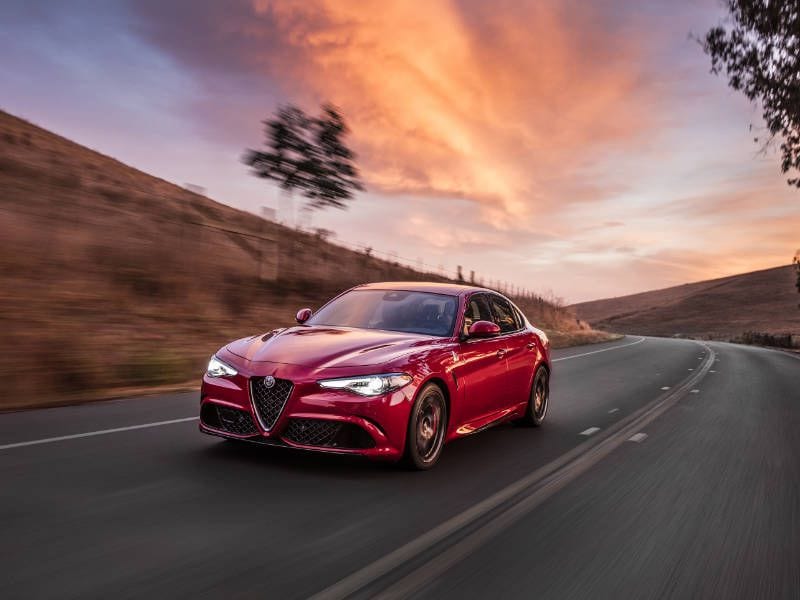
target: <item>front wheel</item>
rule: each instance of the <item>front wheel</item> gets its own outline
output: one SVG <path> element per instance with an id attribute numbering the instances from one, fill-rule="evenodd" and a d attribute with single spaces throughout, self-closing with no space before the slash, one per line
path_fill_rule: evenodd
<path id="1" fill-rule="evenodd" d="M 540 426 L 543 422 L 545 418 L 548 406 L 549 396 L 549 374 L 545 367 L 539 367 L 535 375 L 531 388 L 530 395 L 525 414 L 519 421 L 522 424 L 530 426 Z"/>
<path id="2" fill-rule="evenodd" d="M 411 412 L 409 420 L 404 461 L 407 466 L 413 469 L 420 470 L 430 469 L 438 462 L 444 443 L 447 425 L 447 407 L 443 393 L 440 387 L 433 383 L 428 383 L 418 394 Z"/>

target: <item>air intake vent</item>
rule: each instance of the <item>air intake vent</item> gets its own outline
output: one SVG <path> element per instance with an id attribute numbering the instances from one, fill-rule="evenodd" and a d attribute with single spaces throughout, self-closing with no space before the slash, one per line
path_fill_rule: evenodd
<path id="1" fill-rule="evenodd" d="M 203 404 L 201 411 L 201 421 L 209 427 L 232 434 L 245 436 L 257 434 L 258 430 L 249 412 L 219 405 L 211 403 Z"/>
<path id="2" fill-rule="evenodd" d="M 314 419 L 291 419 L 284 433 L 284 437 L 291 442 L 301 445 L 319 447 L 351 449 L 362 449 L 374 447 L 375 443 L 371 436 L 357 425 L 328 420 Z"/>

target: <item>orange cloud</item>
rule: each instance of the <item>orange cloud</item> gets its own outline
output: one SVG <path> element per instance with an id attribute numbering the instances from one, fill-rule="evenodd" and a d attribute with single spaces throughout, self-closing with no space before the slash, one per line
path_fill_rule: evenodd
<path id="1" fill-rule="evenodd" d="M 281 45 L 281 51 L 262 56 L 270 77 L 283 81 L 309 102 L 328 99 L 341 106 L 350 120 L 368 184 L 375 191 L 460 197 L 480 202 L 486 216 L 501 227 L 553 204 L 600 197 L 620 187 L 597 179 L 588 185 L 610 147 L 635 140 L 641 135 L 640 117 L 646 109 L 637 87 L 642 49 L 636 37 L 597 27 L 591 5 L 569 11 L 557 2 L 507 6 L 497 11 L 489 3 L 473 5 L 469 11 L 448 0 L 426 2 L 422 11 L 417 3 L 393 0 L 372 4 L 354 0 L 253 0 L 256 15 L 270 23 L 271 46 Z M 245 34 L 261 35 L 256 19 Z"/>

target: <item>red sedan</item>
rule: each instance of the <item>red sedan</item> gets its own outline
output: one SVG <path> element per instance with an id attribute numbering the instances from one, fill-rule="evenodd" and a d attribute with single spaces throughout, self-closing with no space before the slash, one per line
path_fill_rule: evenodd
<path id="1" fill-rule="evenodd" d="M 238 340 L 220 349 L 210 360 L 201 391 L 200 430 L 216 436 L 318 451 L 357 454 L 375 458 L 406 461 L 412 468 L 429 469 L 439 460 L 444 443 L 511 419 L 535 427 L 543 422 L 547 409 L 551 367 L 549 341 L 544 333 L 531 325 L 512 301 L 493 291 L 476 287 L 431 283 L 376 283 L 354 287 L 325 304 L 315 315 L 307 308 L 296 313 L 299 325 Z"/>

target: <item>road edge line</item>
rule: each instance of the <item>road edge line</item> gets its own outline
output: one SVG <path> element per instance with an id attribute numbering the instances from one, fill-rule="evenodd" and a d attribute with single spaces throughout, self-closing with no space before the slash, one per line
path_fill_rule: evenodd
<path id="1" fill-rule="evenodd" d="M 636 345 L 643 342 L 647 339 L 645 336 L 641 336 L 637 341 L 631 343 L 615 346 L 605 348 L 588 352 L 562 357 L 552 359 L 551 362 L 558 362 L 586 356 L 609 351 L 622 349 Z"/>
<path id="2" fill-rule="evenodd" d="M 197 420 L 200 417 L 189 417 L 135 425 L 81 433 L 27 441 L 6 444 L 0 446 L 0 451 L 14 448 L 46 444 L 75 439 L 85 438 L 127 431 L 161 426 Z"/>

